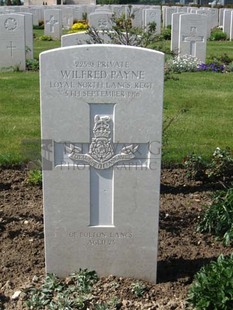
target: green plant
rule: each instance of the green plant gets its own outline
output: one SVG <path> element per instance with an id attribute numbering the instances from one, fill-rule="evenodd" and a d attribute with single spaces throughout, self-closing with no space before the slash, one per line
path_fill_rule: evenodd
<path id="1" fill-rule="evenodd" d="M 28 176 L 27 180 L 30 185 L 37 185 L 41 186 L 42 184 L 42 171 L 38 169 L 34 169 L 36 170 L 29 170 L 28 175 Z"/>
<path id="2" fill-rule="evenodd" d="M 59 310 L 64 309 L 68 310 L 75 309 L 84 309 L 85 305 L 92 297 L 86 293 L 89 293 L 93 284 L 99 279 L 94 271 L 80 270 L 80 272 L 71 274 L 68 278 L 62 280 L 57 277 L 53 274 L 48 274 L 45 279 L 43 284 L 39 288 L 33 287 L 24 290 L 25 295 L 24 299 L 26 306 L 30 309 L 38 309 Z M 83 290 L 83 282 L 85 282 L 85 290 Z"/>
<path id="3" fill-rule="evenodd" d="M 226 191 L 221 191 L 216 193 L 214 199 L 212 203 L 205 211 L 198 226 L 198 231 L 203 232 L 207 232 L 211 233 L 223 241 L 224 245 L 228 245 L 232 244 L 233 238 L 233 188 L 231 188 Z"/>
<path id="4" fill-rule="evenodd" d="M 90 271 L 86 269 L 82 270 L 81 268 L 80 271 L 77 273 L 73 273 L 70 275 L 70 279 L 74 285 L 78 288 L 79 292 L 85 293 L 89 293 L 90 292 L 93 285 L 94 284 L 97 282 L 98 278 L 98 277 L 95 271 Z"/>
<path id="5" fill-rule="evenodd" d="M 233 310 L 233 253 L 231 256 L 227 257 L 220 255 L 217 260 L 212 262 L 206 266 L 202 267 L 200 271 L 195 275 L 194 280 L 189 290 L 188 295 L 187 302 L 191 305 L 197 310 Z"/>
<path id="6" fill-rule="evenodd" d="M 29 59 L 27 60 L 26 61 L 26 69 L 29 71 L 39 71 L 39 61 L 36 59 Z"/>
<path id="7" fill-rule="evenodd" d="M 169 26 L 171 25 L 167 26 L 167 28 L 162 29 L 160 37 L 160 39 L 169 40 L 171 40 L 171 26 Z"/>
<path id="8" fill-rule="evenodd" d="M 220 29 L 218 28 L 214 28 L 211 32 L 210 39 L 208 40 L 215 41 L 220 41 L 227 40 L 227 34 Z"/>
<path id="9" fill-rule="evenodd" d="M 93 27 L 89 27 L 87 33 L 89 34 L 90 38 L 87 43 L 97 43 L 101 44 L 104 43 L 103 34 L 104 34 L 108 37 L 110 42 L 113 44 L 127 45 L 134 46 L 143 47 L 147 47 L 153 42 L 159 41 L 159 37 L 156 33 L 156 23 L 150 23 L 147 27 L 147 31 L 144 31 L 144 29 L 137 28 L 132 26 L 132 20 L 134 19 L 134 15 L 132 11 L 132 6 L 128 5 L 127 19 L 125 13 L 118 19 L 114 14 L 111 21 L 112 29 L 104 29 L 101 33 Z"/>
<path id="10" fill-rule="evenodd" d="M 139 282 L 132 283 L 131 288 L 131 290 L 135 296 L 140 297 L 142 297 L 144 294 L 146 290 L 146 286 L 141 282 L 137 281 Z"/>
<path id="11" fill-rule="evenodd" d="M 226 71 L 229 72 L 233 72 L 233 61 L 226 66 Z"/>
<path id="12" fill-rule="evenodd" d="M 37 38 L 39 39 L 37 40 L 42 41 L 53 41 L 52 37 L 47 35 L 43 35 Z"/>
<path id="13" fill-rule="evenodd" d="M 227 179 L 231 179 L 233 175 L 233 154 L 230 148 L 220 149 L 222 148 L 217 147 L 213 153 L 212 158 L 211 165 L 210 163 L 210 168 L 208 171 L 208 178 L 212 180 L 218 180 L 220 179 L 224 181 Z"/>
<path id="14" fill-rule="evenodd" d="M 205 160 L 203 159 L 201 155 L 198 155 L 194 153 L 191 153 L 184 158 L 183 163 L 184 166 L 187 170 L 187 176 L 190 178 L 197 180 L 206 178 L 206 174 L 207 164 Z"/>
<path id="15" fill-rule="evenodd" d="M 119 309 L 119 308 L 121 304 L 120 300 L 116 297 L 113 297 L 110 301 L 102 303 L 96 303 L 94 306 L 96 307 L 93 309 L 98 310 L 108 310 Z"/>

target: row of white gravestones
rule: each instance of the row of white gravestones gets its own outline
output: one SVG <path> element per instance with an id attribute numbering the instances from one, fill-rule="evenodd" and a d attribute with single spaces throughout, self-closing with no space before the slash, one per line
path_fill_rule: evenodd
<path id="1" fill-rule="evenodd" d="M 207 18 L 205 15 L 195 14 L 181 14 L 177 13 L 173 14 L 172 21 L 173 22 L 172 27 L 171 50 L 179 56 L 188 55 L 192 56 L 199 59 L 200 61 L 205 62 L 206 56 L 207 31 Z"/>
<path id="2" fill-rule="evenodd" d="M 20 70 L 26 70 L 26 59 L 33 59 L 33 35 L 32 18 L 32 14 L 28 13 L 11 13 L 9 14 L 0 14 L 0 51 L 1 55 L 0 60 L 0 70 L 11 68 L 9 67 L 16 67 Z"/>
<path id="3" fill-rule="evenodd" d="M 160 178 L 161 144 L 164 58 L 163 53 L 136 47 L 113 45 L 84 45 L 57 49 L 40 54 L 41 107 L 43 170 L 44 217 L 45 233 L 46 271 L 63 277 L 77 270 L 86 268 L 97 271 L 100 276 L 111 275 L 139 278 L 155 282 L 156 276 Z"/>

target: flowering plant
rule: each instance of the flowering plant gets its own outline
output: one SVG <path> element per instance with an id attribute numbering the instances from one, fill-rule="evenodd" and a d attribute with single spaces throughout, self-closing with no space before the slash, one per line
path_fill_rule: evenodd
<path id="1" fill-rule="evenodd" d="M 194 57 L 190 55 L 185 55 L 181 56 L 176 56 L 172 59 L 168 61 L 167 65 L 169 70 L 170 70 L 173 72 L 179 73 L 184 72 L 192 72 L 197 71 L 198 67 L 201 63 L 201 61 L 195 57 Z"/>
<path id="2" fill-rule="evenodd" d="M 212 63 L 208 64 L 200 63 L 202 64 L 199 64 L 197 69 L 199 70 L 197 71 L 204 71 L 219 72 L 224 72 L 225 66 L 221 64 L 216 63 Z"/>
<path id="3" fill-rule="evenodd" d="M 80 22 L 82 21 L 76 23 L 75 22 L 71 28 L 71 30 L 76 32 L 78 31 L 82 31 L 87 29 L 88 28 L 88 24 L 85 22 Z"/>

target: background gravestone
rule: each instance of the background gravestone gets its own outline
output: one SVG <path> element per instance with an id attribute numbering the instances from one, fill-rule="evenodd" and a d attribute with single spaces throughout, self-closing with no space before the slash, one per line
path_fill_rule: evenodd
<path id="1" fill-rule="evenodd" d="M 162 111 L 163 91 L 164 53 L 140 48 L 115 45 L 84 45 L 73 47 L 67 47 L 45 52 L 40 55 L 41 104 L 42 139 L 43 145 L 47 145 L 46 150 L 43 154 L 43 178 L 46 267 L 47 272 L 53 272 L 59 276 L 66 276 L 71 272 L 84 268 L 95 270 L 102 276 L 112 275 L 140 278 L 156 282 L 156 271 L 159 205 Z M 48 160 L 54 159 L 52 170 L 47 167 Z"/>
<path id="2" fill-rule="evenodd" d="M 88 21 L 90 26 L 98 30 L 105 30 L 112 29 L 112 21 L 113 13 L 110 11 L 106 9 L 107 10 L 102 9 L 104 10 L 98 10 L 94 12 L 89 14 Z"/>
<path id="3" fill-rule="evenodd" d="M 61 10 L 59 9 L 48 9 L 44 11 L 44 34 L 50 36 L 54 39 L 60 39 L 62 32 L 62 21 Z"/>
<path id="4" fill-rule="evenodd" d="M 25 70 L 26 65 L 25 54 L 25 20 L 23 15 L 17 14 L 0 14 L 0 43 L 1 41 L 0 48 L 0 68 L 16 67 L 21 70 Z"/>
<path id="5" fill-rule="evenodd" d="M 207 30 L 207 18 L 205 15 L 195 14 L 181 14 L 179 18 L 179 38 L 178 49 L 179 55 L 190 55 L 197 58 L 203 62 L 205 62 L 206 56 L 206 52 Z"/>

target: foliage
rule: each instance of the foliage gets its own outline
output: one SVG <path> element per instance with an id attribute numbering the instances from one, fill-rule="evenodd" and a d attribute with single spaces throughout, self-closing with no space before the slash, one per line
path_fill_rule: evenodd
<path id="1" fill-rule="evenodd" d="M 226 191 L 217 192 L 211 205 L 207 208 L 199 225 L 198 226 L 198 231 L 203 232 L 208 232 L 223 240 L 224 245 L 228 245 L 232 244 L 233 238 L 233 188 L 231 188 Z"/>
<path id="2" fill-rule="evenodd" d="M 139 282 L 132 283 L 131 288 L 131 290 L 135 296 L 140 297 L 142 297 L 146 290 L 146 286 L 141 282 L 137 281 Z"/>
<path id="3" fill-rule="evenodd" d="M 26 60 L 26 69 L 29 71 L 39 71 L 39 61 L 36 59 L 28 59 L 30 60 Z"/>
<path id="4" fill-rule="evenodd" d="M 98 278 L 96 273 L 93 271 L 89 271 L 87 269 L 83 270 L 80 270 L 79 273 L 74 273 L 64 280 L 60 279 L 53 274 L 48 274 L 45 279 L 44 283 L 39 288 L 31 287 L 25 290 L 25 303 L 29 309 L 44 309 L 45 306 L 49 310 L 57 310 L 64 309 L 68 310 L 73 309 L 83 309 L 85 305 L 91 297 L 89 294 L 93 285 L 97 282 Z"/>
<path id="5" fill-rule="evenodd" d="M 193 72 L 198 70 L 198 66 L 202 63 L 198 59 L 190 55 L 186 55 L 182 56 L 175 56 L 174 58 L 167 61 L 167 69 L 172 72 L 176 73 L 187 72 Z"/>
<path id="6" fill-rule="evenodd" d="M 72 31 L 75 32 L 87 30 L 88 26 L 89 25 L 85 22 L 87 21 L 79 21 L 75 23 L 74 23 L 71 28 Z"/>
<path id="7" fill-rule="evenodd" d="M 220 149 L 218 146 L 213 153 L 210 168 L 208 172 L 208 177 L 211 179 L 220 179 L 224 180 L 227 178 L 231 178 L 233 175 L 233 154 L 230 148 Z"/>
<path id="8" fill-rule="evenodd" d="M 220 29 L 218 28 L 214 28 L 211 32 L 211 34 L 209 40 L 214 41 L 222 41 L 227 40 L 227 34 Z"/>
<path id="9" fill-rule="evenodd" d="M 147 47 L 153 42 L 159 42 L 159 37 L 156 33 L 156 23 L 151 23 L 148 25 L 146 30 L 135 27 L 132 26 L 132 20 L 134 19 L 134 15 L 131 6 L 128 6 L 127 18 L 124 13 L 119 19 L 114 14 L 111 21 L 112 29 L 105 29 L 100 32 L 93 27 L 89 27 L 88 31 L 87 31 L 90 37 L 90 40 L 88 40 L 88 43 L 96 43 L 100 44 L 104 43 L 103 34 L 107 36 L 112 44 L 128 45 L 142 47 Z"/>
<path id="10" fill-rule="evenodd" d="M 47 35 L 43 35 L 37 38 L 39 39 L 37 40 L 42 41 L 53 41 L 53 38 L 50 36 Z"/>
<path id="11" fill-rule="evenodd" d="M 233 61 L 227 65 L 225 69 L 227 72 L 233 72 Z"/>
<path id="12" fill-rule="evenodd" d="M 192 153 L 185 157 L 183 162 L 184 166 L 187 170 L 188 177 L 198 180 L 219 181 L 228 181 L 232 179 L 233 173 L 233 155 L 231 149 L 227 147 L 224 149 L 217 147 L 213 153 L 209 163 L 204 160 L 201 155 L 196 155 L 198 154 Z"/>
<path id="13" fill-rule="evenodd" d="M 233 253 L 231 256 L 227 257 L 220 255 L 217 260 L 212 262 L 206 266 L 202 267 L 200 271 L 196 274 L 193 282 L 189 290 L 188 297 L 188 302 L 197 310 L 232 310 L 233 306 Z"/>
<path id="14" fill-rule="evenodd" d="M 184 158 L 183 163 L 184 166 L 187 170 L 187 176 L 190 178 L 197 180 L 202 180 L 206 178 L 206 174 L 207 164 L 200 154 L 198 155 L 194 153 L 191 153 Z"/>
<path id="15" fill-rule="evenodd" d="M 206 63 L 209 64 L 214 63 L 218 65 L 225 65 L 225 66 L 230 64 L 233 60 L 233 57 L 231 57 L 225 53 L 222 54 L 217 56 L 216 55 L 214 56 L 209 56 L 207 59 Z"/>
<path id="16" fill-rule="evenodd" d="M 162 29 L 160 37 L 160 39 L 169 40 L 171 40 L 171 27 L 170 25 L 166 27 L 167 28 Z"/>
<path id="17" fill-rule="evenodd" d="M 119 309 L 121 308 L 121 304 L 120 300 L 116 297 L 113 297 L 110 301 L 102 303 L 99 303 L 95 304 L 95 310 L 108 310 Z"/>
<path id="18" fill-rule="evenodd" d="M 27 178 L 28 183 L 32 185 L 37 185 L 41 186 L 42 184 L 42 171 L 40 169 L 37 169 L 33 170 L 29 170 Z"/>

